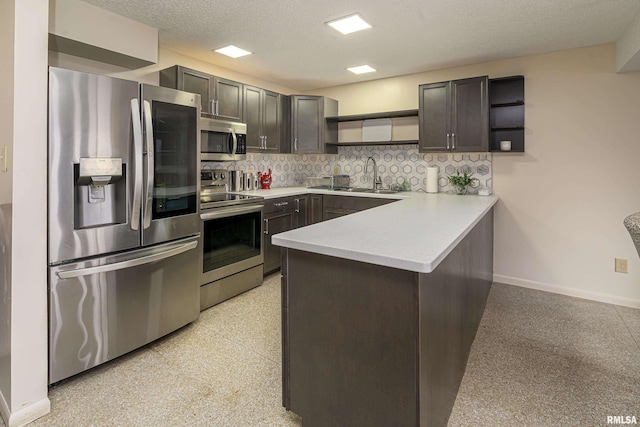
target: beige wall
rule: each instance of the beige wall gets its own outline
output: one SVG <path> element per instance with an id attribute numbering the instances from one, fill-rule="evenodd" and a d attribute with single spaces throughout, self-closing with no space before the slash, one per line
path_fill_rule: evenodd
<path id="1" fill-rule="evenodd" d="M 640 190 L 638 174 L 640 149 L 640 72 L 616 74 L 615 45 L 598 46 L 506 60 L 325 89 L 313 92 L 340 100 L 340 115 L 418 108 L 417 84 L 482 75 L 497 77 L 521 74 L 525 76 L 526 153 L 493 153 L 493 189 L 501 198 L 496 208 L 494 274 L 498 281 L 631 306 L 640 307 L 640 260 L 622 222 L 627 215 L 640 210 Z M 614 257 L 629 259 L 629 274 L 614 273 Z"/>
<path id="2" fill-rule="evenodd" d="M 49 27 L 49 33 L 63 39 L 54 38 L 54 45 L 68 53 L 80 56 L 86 55 L 91 58 L 98 59 L 108 58 L 124 66 L 136 67 L 156 63 L 158 52 L 158 33 L 157 29 L 105 10 L 85 2 L 77 0 L 50 0 Z"/>
<path id="3" fill-rule="evenodd" d="M 2 247 L 0 253 L 0 284 L 0 411 L 6 421 L 10 412 L 9 407 L 11 400 L 11 284 L 10 269 L 11 261 L 10 248 L 11 242 L 9 237 L 11 225 L 12 173 L 0 172 L 0 233 L 0 243 Z M 0 146 L 7 146 L 10 160 L 13 150 L 13 100 L 14 28 L 15 0 L 0 0 L 0 60 L 2 64 L 0 68 L 0 93 L 2 97 L 0 104 Z M 12 162 L 8 161 L 9 170 L 13 170 Z"/>
<path id="4" fill-rule="evenodd" d="M 7 28 L 2 27 L 1 62 L 9 68 L 3 72 L 7 80 L 1 79 L 3 102 L 7 99 L 12 112 L 0 128 L 0 138 L 12 146 L 12 165 L 8 172 L 13 176 L 9 199 L 11 203 L 12 217 L 10 251 L 10 282 L 8 286 L 8 298 L 1 301 L 1 312 L 10 314 L 9 323 L 0 327 L 0 342 L 10 341 L 9 352 L 2 354 L 0 390 L 0 411 L 9 427 L 21 425 L 49 412 L 49 401 L 47 397 L 47 262 L 46 243 L 47 97 L 47 44 L 48 0 L 1 0 L 2 22 L 12 21 Z M 3 200 L 7 190 L 3 187 Z"/>

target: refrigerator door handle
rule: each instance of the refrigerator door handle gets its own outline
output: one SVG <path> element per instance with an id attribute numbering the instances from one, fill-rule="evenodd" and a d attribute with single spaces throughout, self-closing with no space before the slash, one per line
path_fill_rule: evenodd
<path id="1" fill-rule="evenodd" d="M 154 144 L 152 117 L 151 108 L 151 104 L 146 99 L 143 103 L 144 111 L 144 124 L 146 132 L 146 146 L 147 166 L 146 189 L 145 203 L 143 212 L 144 216 L 144 221 L 143 228 L 146 229 L 150 227 L 151 223 L 151 207 L 153 195 L 154 175 Z"/>
<path id="2" fill-rule="evenodd" d="M 72 270 L 57 272 L 57 276 L 61 279 L 67 279 L 107 272 L 138 266 L 154 262 L 174 256 L 193 249 L 197 246 L 198 241 L 192 241 L 162 252 L 134 259 L 98 266 Z"/>
<path id="3" fill-rule="evenodd" d="M 142 188 L 142 155 L 143 149 L 142 130 L 142 126 L 140 114 L 140 109 L 138 99 L 136 98 L 131 100 L 131 111 L 133 131 L 134 147 L 134 163 L 133 176 L 134 184 L 131 217 L 131 230 L 138 230 L 140 225 L 141 196 Z"/>

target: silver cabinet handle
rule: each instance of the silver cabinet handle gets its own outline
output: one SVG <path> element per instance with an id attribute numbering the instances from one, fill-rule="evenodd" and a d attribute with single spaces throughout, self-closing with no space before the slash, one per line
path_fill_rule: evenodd
<path id="1" fill-rule="evenodd" d="M 215 115 L 215 102 L 212 98 L 210 101 L 211 108 L 210 106 L 210 113 L 213 115 Z"/>
<path id="2" fill-rule="evenodd" d="M 297 213 L 301 212 L 300 211 L 300 199 L 295 199 L 296 204 L 295 211 Z"/>
<path id="3" fill-rule="evenodd" d="M 288 204 L 288 202 L 277 202 L 279 203 L 274 203 L 275 208 L 276 207 L 280 207 L 287 206 Z"/>
<path id="4" fill-rule="evenodd" d="M 265 134 L 264 139 L 264 149 L 267 150 L 267 137 Z"/>
<path id="5" fill-rule="evenodd" d="M 294 151 L 297 152 L 297 144 L 298 138 L 296 138 L 298 137 L 294 138 Z"/>
<path id="6" fill-rule="evenodd" d="M 450 148 L 450 133 L 447 133 L 446 138 L 446 149 L 449 150 Z"/>
<path id="7" fill-rule="evenodd" d="M 198 242 L 194 241 L 192 242 L 186 243 L 163 252 L 129 260 L 98 266 L 58 272 L 57 275 L 60 279 L 66 279 L 80 277 L 95 274 L 109 272 L 151 263 L 177 255 L 190 250 L 196 247 Z"/>
<path id="8" fill-rule="evenodd" d="M 266 146 L 265 140 L 265 136 L 261 136 L 260 139 L 261 137 L 261 149 L 263 149 L 264 150 Z"/>
<path id="9" fill-rule="evenodd" d="M 451 135 L 452 145 L 451 149 L 454 150 L 455 150 L 455 133 L 452 133 Z"/>
<path id="10" fill-rule="evenodd" d="M 219 116 L 219 101 L 217 100 L 215 100 L 215 115 L 218 116 Z"/>
<path id="11" fill-rule="evenodd" d="M 131 100 L 131 110 L 133 131 L 134 147 L 134 155 L 133 159 L 134 163 L 133 174 L 134 186 L 130 224 L 132 230 L 139 230 L 140 218 L 142 190 L 142 154 L 143 150 L 142 131 L 142 124 L 140 114 L 140 106 L 137 98 Z"/>
<path id="12" fill-rule="evenodd" d="M 144 120 L 146 139 L 147 172 L 146 193 L 145 204 L 143 212 L 144 216 L 144 221 L 143 228 L 145 229 L 149 228 L 151 221 L 151 207 L 153 196 L 154 174 L 154 149 L 153 142 L 154 144 L 151 105 L 146 99 L 143 104 L 144 110 Z"/>
<path id="13" fill-rule="evenodd" d="M 269 222 L 268 218 L 265 218 L 264 221 L 264 234 L 267 235 L 269 234 L 268 227 Z"/>

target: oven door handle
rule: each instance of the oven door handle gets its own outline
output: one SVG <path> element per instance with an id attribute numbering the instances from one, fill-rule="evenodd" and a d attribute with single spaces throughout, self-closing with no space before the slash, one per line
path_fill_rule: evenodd
<path id="1" fill-rule="evenodd" d="M 254 205 L 247 207 L 218 208 L 213 212 L 209 212 L 201 213 L 200 218 L 203 220 L 207 220 L 224 218 L 234 216 L 262 211 L 263 207 L 263 203 L 259 205 Z"/>

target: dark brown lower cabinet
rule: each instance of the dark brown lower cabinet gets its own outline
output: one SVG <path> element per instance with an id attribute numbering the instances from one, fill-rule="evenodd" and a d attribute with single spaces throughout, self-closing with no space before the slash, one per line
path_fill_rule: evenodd
<path id="1" fill-rule="evenodd" d="M 264 276 L 278 270 L 281 266 L 281 248 L 271 243 L 271 237 L 275 234 L 356 212 L 395 201 L 394 199 L 389 199 L 349 196 L 308 194 L 310 195 L 291 196 L 265 200 L 264 212 L 264 242 L 263 246 L 264 260 Z"/>
<path id="2" fill-rule="evenodd" d="M 330 195 L 324 195 L 322 204 L 323 216 L 322 215 L 323 220 L 328 220 L 360 211 L 383 205 L 396 201 L 396 199 L 377 198 L 354 196 Z"/>
<path id="3" fill-rule="evenodd" d="M 279 269 L 281 265 L 281 248 L 278 246 L 274 246 L 271 242 L 271 237 L 275 234 L 287 231 L 294 228 L 294 211 L 285 211 L 266 215 L 264 217 L 264 243 L 263 247 L 264 261 L 264 266 L 263 270 L 265 276 Z"/>
<path id="4" fill-rule="evenodd" d="M 320 222 L 323 220 L 323 195 L 319 194 L 311 194 L 307 197 L 309 197 L 309 224 L 312 224 Z"/>
<path id="5" fill-rule="evenodd" d="M 283 249 L 282 304 L 283 373 L 283 406 L 301 416 L 305 427 L 330 426 L 446 426 L 466 365 L 470 349 L 481 319 L 492 281 L 493 259 L 493 213 L 492 209 L 430 274 L 420 273 L 289 249 Z"/>

